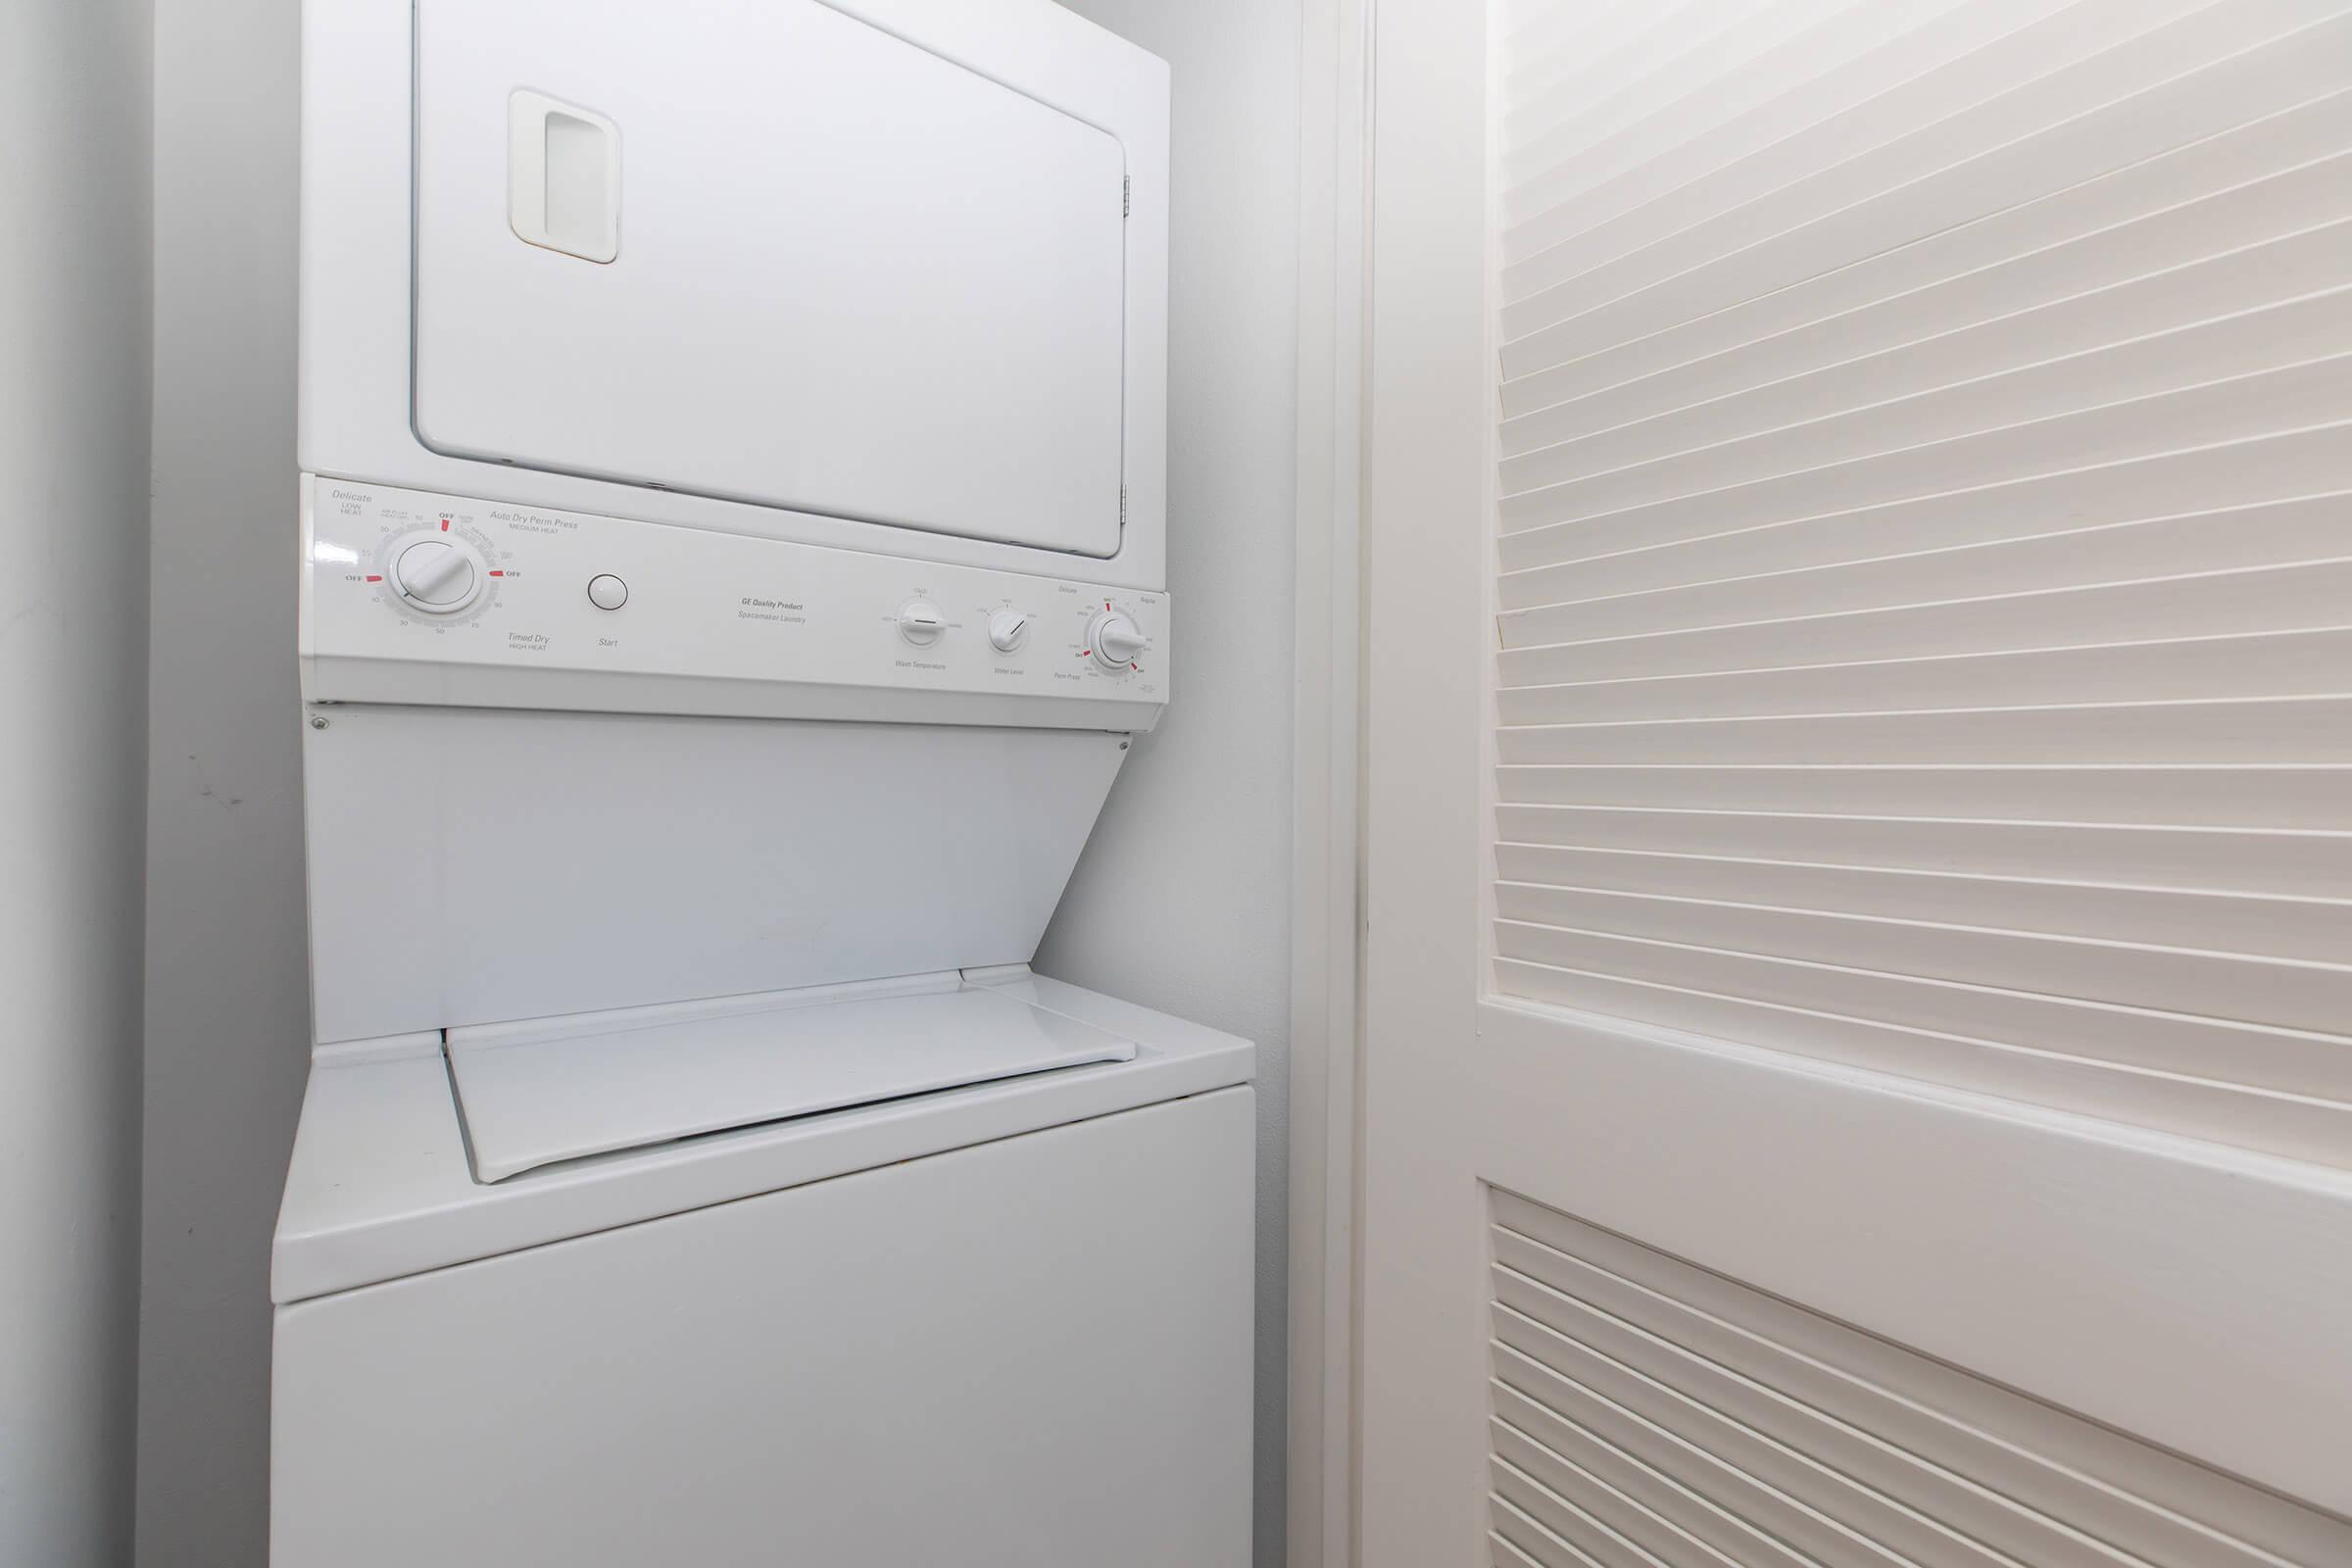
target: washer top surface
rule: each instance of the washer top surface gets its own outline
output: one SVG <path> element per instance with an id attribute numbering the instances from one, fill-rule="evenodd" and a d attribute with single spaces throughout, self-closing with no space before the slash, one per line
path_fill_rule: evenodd
<path id="1" fill-rule="evenodd" d="M 647 1006 L 575 1018 L 450 1029 L 445 1036 L 449 1068 L 467 1133 L 472 1171 L 485 1184 L 578 1157 L 657 1146 L 680 1139 L 1072 1066 L 1134 1058 L 1134 1042 L 1009 995 L 945 977 L 839 986 L 715 1003 Z"/>
<path id="2" fill-rule="evenodd" d="M 985 1054 L 1019 1074 L 829 1110 L 813 1110 L 747 1126 L 728 1116 L 725 1130 L 569 1157 L 490 1183 L 476 1176 L 467 1139 L 484 1088 L 461 1089 L 437 1032 L 321 1047 L 315 1055 L 273 1244 L 272 1298 L 283 1304 L 888 1164 L 1247 1083 L 1254 1075 L 1253 1046 L 1230 1035 L 1040 976 L 1018 966 L 939 976 L 864 987 L 863 999 L 809 1008 L 799 1024 L 835 1007 L 875 1009 L 871 1039 L 899 1036 L 899 1061 L 935 1073 L 950 1041 L 922 1042 L 919 1015 L 928 1006 L 974 1023 L 974 1063 Z M 650 1102 L 634 1126 L 680 1125 L 679 1109 L 704 1103 L 683 1056 L 658 1115 Z M 573 1134 L 622 1125 L 611 1110 L 604 1121 L 566 1123 Z M 1063 1069 L 1020 1051 L 1076 1052 Z M 1127 1059 L 1086 1059 L 1085 1052 L 1126 1050 Z"/>

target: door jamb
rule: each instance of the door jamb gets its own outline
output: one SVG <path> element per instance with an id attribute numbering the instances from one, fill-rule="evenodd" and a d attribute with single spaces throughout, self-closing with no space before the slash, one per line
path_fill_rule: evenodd
<path id="1" fill-rule="evenodd" d="M 1355 1559 L 1356 1254 L 1361 906 L 1361 427 L 1366 358 L 1372 13 L 1375 0 L 1302 0 L 1299 167 L 1297 534 L 1290 1094 L 1287 1560 L 1296 1568 L 1348 1568 Z"/>

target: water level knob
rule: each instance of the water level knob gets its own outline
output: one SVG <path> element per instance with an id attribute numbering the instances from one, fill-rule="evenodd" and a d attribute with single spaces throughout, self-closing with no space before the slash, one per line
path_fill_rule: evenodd
<path id="1" fill-rule="evenodd" d="M 1007 609 L 995 612 L 989 620 L 988 635 L 992 647 L 1002 653 L 1011 653 L 1020 647 L 1025 639 L 1029 618 L 1023 612 Z"/>

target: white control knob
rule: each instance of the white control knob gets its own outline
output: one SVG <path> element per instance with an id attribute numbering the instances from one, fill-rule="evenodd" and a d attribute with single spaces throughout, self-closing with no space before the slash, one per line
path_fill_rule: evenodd
<path id="1" fill-rule="evenodd" d="M 939 638 L 946 628 L 945 616 L 938 607 L 926 601 L 916 600 L 902 608 L 899 617 L 900 630 L 906 641 L 917 646 L 928 646 Z"/>
<path id="2" fill-rule="evenodd" d="M 1089 633 L 1091 653 L 1103 669 L 1127 670 L 1146 647 L 1146 639 L 1130 616 L 1119 612 L 1106 612 L 1095 617 Z"/>
<path id="3" fill-rule="evenodd" d="M 611 573 L 601 573 L 592 577 L 587 586 L 587 597 L 594 606 L 604 611 L 615 611 L 627 604 L 628 590 L 625 581 Z"/>
<path id="4" fill-rule="evenodd" d="M 1010 653 L 1019 648 L 1025 639 L 1030 619 L 1025 612 L 1007 609 L 994 612 L 989 620 L 988 635 L 991 646 L 1001 653 Z"/>
<path id="5" fill-rule="evenodd" d="M 475 595 L 480 581 L 471 555 L 452 542 L 435 539 L 416 542 L 404 549 L 395 564 L 393 577 L 402 599 L 412 608 L 431 613 L 449 613 L 464 608 Z"/>

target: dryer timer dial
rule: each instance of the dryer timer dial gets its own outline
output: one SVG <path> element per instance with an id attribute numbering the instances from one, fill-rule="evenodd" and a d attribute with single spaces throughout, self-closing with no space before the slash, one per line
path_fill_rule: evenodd
<path id="1" fill-rule="evenodd" d="M 460 541 L 437 537 L 419 539 L 399 548 L 390 567 L 391 584 L 404 607 L 426 614 L 447 615 L 467 608 L 481 592 L 485 569 L 473 548 Z"/>
<path id="2" fill-rule="evenodd" d="M 1095 616 L 1089 631 L 1089 645 L 1095 661 L 1104 669 L 1126 671 L 1145 649 L 1147 640 L 1133 619 L 1126 612 L 1106 611 Z"/>

